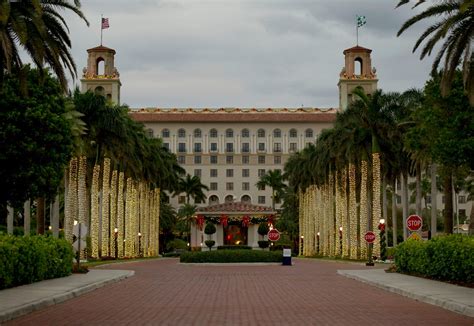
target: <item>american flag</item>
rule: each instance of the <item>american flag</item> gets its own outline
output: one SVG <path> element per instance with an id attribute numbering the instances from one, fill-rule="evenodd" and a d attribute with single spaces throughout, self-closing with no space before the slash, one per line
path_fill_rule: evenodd
<path id="1" fill-rule="evenodd" d="M 109 19 L 107 18 L 102 18 L 102 22 L 101 25 L 102 29 L 106 29 L 109 28 Z"/>

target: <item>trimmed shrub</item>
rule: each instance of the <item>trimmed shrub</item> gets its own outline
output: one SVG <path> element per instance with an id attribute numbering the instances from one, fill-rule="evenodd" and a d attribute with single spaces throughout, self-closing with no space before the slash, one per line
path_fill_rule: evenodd
<path id="1" fill-rule="evenodd" d="M 72 267 L 73 253 L 71 245 L 65 240 L 51 237 L 37 236 L 19 237 L 2 235 L 0 238 L 0 289 L 21 285 L 48 279 L 66 276 L 71 274 Z"/>
<path id="2" fill-rule="evenodd" d="M 245 245 L 222 245 L 217 247 L 218 250 L 242 250 L 240 249 L 251 250 L 252 248 L 252 247 Z"/>
<path id="3" fill-rule="evenodd" d="M 168 251 L 179 250 L 177 249 L 187 250 L 188 246 L 187 247 L 187 242 L 181 239 L 175 239 L 166 243 L 166 250 Z"/>
<path id="4" fill-rule="evenodd" d="M 268 234 L 269 230 L 269 228 L 268 223 L 264 222 L 259 224 L 257 232 L 262 236 L 264 236 Z"/>
<path id="5" fill-rule="evenodd" d="M 210 249 L 215 245 L 215 241 L 213 240 L 205 240 L 205 242 L 206 246 Z"/>
<path id="6" fill-rule="evenodd" d="M 444 236 L 436 237 L 428 241 L 422 241 L 408 240 L 398 246 L 395 252 L 395 264 L 399 272 L 424 276 L 444 281 L 449 281 L 470 283 L 474 283 L 474 237 L 459 235 Z"/>
<path id="7" fill-rule="evenodd" d="M 180 262 L 185 263 L 227 263 L 250 262 L 282 262 L 282 252 L 274 252 L 254 250 L 216 250 L 218 251 L 194 252 L 189 252 L 183 253 L 180 257 Z"/>
<path id="8" fill-rule="evenodd" d="M 214 234 L 216 232 L 216 228 L 214 224 L 212 223 L 207 223 L 205 227 L 204 232 L 205 234 L 210 235 Z"/>
<path id="9" fill-rule="evenodd" d="M 258 244 L 260 248 L 264 249 L 269 247 L 270 243 L 269 241 L 265 240 L 260 240 L 259 242 L 258 240 Z"/>

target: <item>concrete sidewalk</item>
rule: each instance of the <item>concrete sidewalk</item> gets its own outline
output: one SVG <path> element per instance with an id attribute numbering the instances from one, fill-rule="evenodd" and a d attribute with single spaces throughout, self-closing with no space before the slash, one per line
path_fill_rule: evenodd
<path id="1" fill-rule="evenodd" d="M 47 306 L 53 305 L 78 296 L 96 289 L 108 284 L 114 282 L 133 276 L 134 270 L 91 270 L 86 274 L 74 274 L 70 276 L 56 279 L 47 280 L 0 291 L 0 323 L 16 318 Z"/>
<path id="2" fill-rule="evenodd" d="M 337 273 L 344 276 L 378 287 L 391 292 L 423 302 L 438 306 L 467 316 L 474 317 L 474 289 L 422 278 L 395 273 L 387 273 L 382 269 L 374 269 L 372 270 L 338 270 Z"/>

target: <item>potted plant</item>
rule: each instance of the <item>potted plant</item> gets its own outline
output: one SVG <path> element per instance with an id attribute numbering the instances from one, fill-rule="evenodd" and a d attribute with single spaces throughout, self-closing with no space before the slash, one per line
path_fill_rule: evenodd
<path id="1" fill-rule="evenodd" d="M 207 223 L 203 232 L 209 236 L 209 240 L 206 240 L 205 243 L 208 248 L 209 246 L 209 251 L 214 246 L 215 242 L 214 240 L 210 240 L 211 236 L 216 232 L 216 228 L 214 224 L 212 223 Z"/>
<path id="2" fill-rule="evenodd" d="M 269 227 L 267 223 L 264 222 L 264 223 L 259 224 L 258 230 L 257 231 L 262 238 L 262 240 L 258 241 L 258 244 L 261 249 L 264 249 L 269 247 L 269 242 L 268 240 L 264 240 L 265 235 L 267 235 L 269 231 Z"/>

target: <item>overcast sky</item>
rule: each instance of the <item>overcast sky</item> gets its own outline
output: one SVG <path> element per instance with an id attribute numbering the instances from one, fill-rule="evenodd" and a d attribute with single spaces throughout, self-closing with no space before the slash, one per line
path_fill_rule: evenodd
<path id="1" fill-rule="evenodd" d="M 103 45 L 116 50 L 115 65 L 119 71 L 122 84 L 121 101 L 133 108 L 148 107 L 280 107 L 338 107 L 338 76 L 344 63 L 343 50 L 356 45 L 355 15 L 365 15 L 368 23 L 359 30 L 359 45 L 372 49 L 372 63 L 377 69 L 379 87 L 385 91 L 403 91 L 412 87 L 421 88 L 428 77 L 432 58 L 419 61 L 419 53 L 413 54 L 411 50 L 424 25 L 416 26 L 397 38 L 396 34 L 403 22 L 416 13 L 409 5 L 394 9 L 399 0 L 139 0 L 82 0 L 82 9 L 90 23 L 89 27 L 78 18 L 68 14 L 67 20 L 71 33 L 73 55 L 80 75 L 87 59 L 87 49 L 100 45 L 100 16 L 109 18 L 110 28 L 103 31 Z"/>

